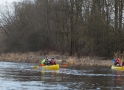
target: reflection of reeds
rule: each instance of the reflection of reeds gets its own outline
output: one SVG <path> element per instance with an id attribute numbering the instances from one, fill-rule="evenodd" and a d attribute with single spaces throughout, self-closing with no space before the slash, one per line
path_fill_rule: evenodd
<path id="1" fill-rule="evenodd" d="M 46 56 L 48 57 L 46 58 L 51 59 L 53 57 L 54 57 L 57 63 L 67 63 L 67 65 L 76 65 L 74 66 L 79 65 L 105 65 L 110 66 L 114 63 L 110 60 L 102 60 L 97 58 L 85 57 L 80 58 L 72 57 L 58 55 L 52 54 Z M 41 60 L 47 57 L 45 56 L 47 55 L 44 55 L 40 52 L 29 52 L 27 53 L 11 53 L 1 54 L 0 57 L 0 61 L 4 61 L 19 62 L 33 62 L 40 63 Z"/>

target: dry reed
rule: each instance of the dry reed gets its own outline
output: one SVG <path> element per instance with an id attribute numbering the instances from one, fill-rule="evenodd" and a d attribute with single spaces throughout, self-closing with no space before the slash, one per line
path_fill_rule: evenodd
<path id="1" fill-rule="evenodd" d="M 1 54 L 0 57 L 0 61 L 4 61 L 17 62 L 23 62 L 36 63 L 40 63 L 41 60 L 45 58 L 50 58 L 54 57 L 56 61 L 59 60 L 61 60 L 63 62 L 65 61 L 68 65 L 72 66 L 73 64 L 73 66 L 82 65 L 92 65 L 90 66 L 95 65 L 101 65 L 110 66 L 114 63 L 110 60 L 99 60 L 98 58 L 94 57 L 83 57 L 79 58 L 75 57 L 70 57 L 65 55 L 65 56 L 57 54 L 49 53 L 48 55 L 44 55 L 40 50 L 40 52 L 36 52 L 20 53 L 11 53 Z"/>

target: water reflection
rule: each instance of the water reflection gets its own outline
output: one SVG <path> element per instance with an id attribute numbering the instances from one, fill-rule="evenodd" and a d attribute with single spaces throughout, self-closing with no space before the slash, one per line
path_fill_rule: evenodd
<path id="1" fill-rule="evenodd" d="M 116 88 L 116 90 L 124 90 L 124 71 L 116 71 L 114 70 L 112 71 L 113 75 L 112 79 L 113 81 L 113 88 Z"/>
<path id="2" fill-rule="evenodd" d="M 116 71 L 112 70 L 108 67 L 93 67 L 85 66 L 78 68 L 60 68 L 60 70 L 59 71 L 55 71 L 43 70 L 42 68 L 34 69 L 32 67 L 37 64 L 25 63 L 15 63 L 5 62 L 1 62 L 0 65 L 0 87 L 1 87 L 0 90 L 8 90 L 9 87 L 9 90 L 45 90 L 43 89 L 52 90 L 58 89 L 56 90 L 94 90 L 124 90 L 124 71 Z"/>
<path id="3" fill-rule="evenodd" d="M 47 70 L 41 69 L 41 81 L 46 82 L 54 82 L 63 81 L 65 77 L 66 73 L 66 69 L 54 70 Z"/>
<path id="4" fill-rule="evenodd" d="M 32 66 L 35 66 L 29 63 L 20 63 L 4 62 L 0 62 L 0 84 L 1 82 L 0 86 L 0 90 L 45 90 L 43 89 L 52 90 L 50 89 L 55 90 L 57 88 L 59 90 L 62 88 L 64 89 L 68 89 L 69 88 L 60 84 L 59 83 L 60 80 L 59 76 L 59 72 L 53 72 L 49 71 L 45 72 L 46 71 L 41 72 L 40 68 L 38 69 L 33 69 Z"/>

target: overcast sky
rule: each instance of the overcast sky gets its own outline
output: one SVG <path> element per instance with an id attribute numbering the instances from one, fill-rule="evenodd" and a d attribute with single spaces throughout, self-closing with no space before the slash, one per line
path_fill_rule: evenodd
<path id="1" fill-rule="evenodd" d="M 4 12 L 5 6 L 5 5 L 9 5 L 10 6 L 12 2 L 18 2 L 23 0 L 0 0 L 0 13 L 3 12 Z M 0 14 L 0 18 L 1 20 L 1 16 Z"/>
<path id="2" fill-rule="evenodd" d="M 0 6 L 2 4 L 6 4 L 7 1 L 7 3 L 11 3 L 15 1 L 17 2 L 22 0 L 0 0 Z"/>

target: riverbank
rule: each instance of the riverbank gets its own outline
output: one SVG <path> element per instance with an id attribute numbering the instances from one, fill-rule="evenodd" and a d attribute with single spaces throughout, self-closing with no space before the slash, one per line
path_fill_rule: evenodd
<path id="1" fill-rule="evenodd" d="M 84 65 L 97 66 L 95 65 L 100 66 L 110 66 L 114 63 L 110 60 L 105 60 L 105 59 L 103 60 L 102 58 L 94 57 L 81 57 L 81 58 L 66 56 L 68 55 L 62 55 L 54 53 L 55 54 L 51 53 L 50 53 L 46 55 L 45 55 L 41 52 L 29 52 L 27 53 L 11 53 L 1 54 L 0 57 L 0 61 L 15 62 L 23 62 L 36 63 L 40 63 L 41 60 L 45 58 L 52 59 L 50 58 L 54 57 L 56 61 L 60 63 L 59 61 L 65 62 L 70 66 Z"/>

